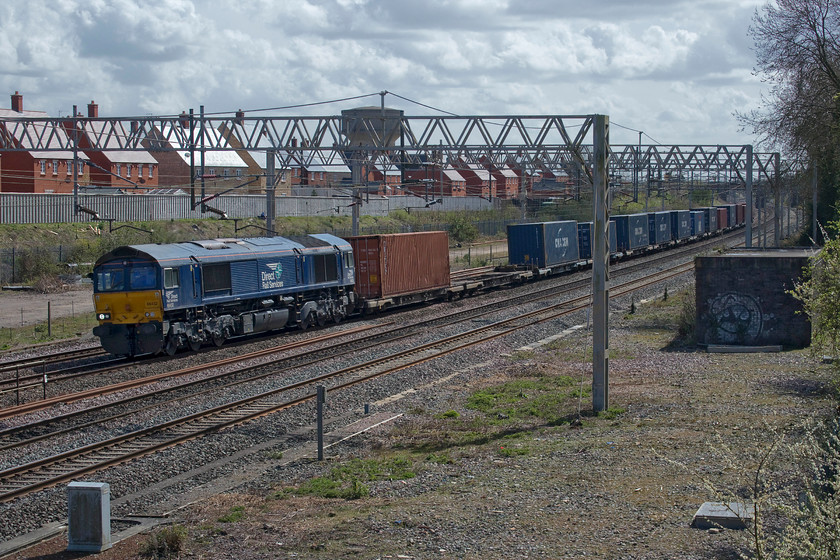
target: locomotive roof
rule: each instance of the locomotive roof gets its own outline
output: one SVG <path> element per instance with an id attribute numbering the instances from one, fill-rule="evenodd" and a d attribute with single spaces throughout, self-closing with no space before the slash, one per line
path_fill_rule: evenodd
<path id="1" fill-rule="evenodd" d="M 168 244 L 144 244 L 119 247 L 97 259 L 96 265 L 123 258 L 140 257 L 150 258 L 166 266 L 176 266 L 193 262 L 221 262 L 246 258 L 268 258 L 290 254 L 296 251 L 302 253 L 320 253 L 333 251 L 334 246 L 344 250 L 350 250 L 349 242 L 330 234 L 312 234 L 312 235 L 281 237 L 225 238 L 193 241 Z"/>

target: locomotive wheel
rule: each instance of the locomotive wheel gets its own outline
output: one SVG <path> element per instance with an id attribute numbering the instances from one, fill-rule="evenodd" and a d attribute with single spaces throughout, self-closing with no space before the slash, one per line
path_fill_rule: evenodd
<path id="1" fill-rule="evenodd" d="M 311 313 L 310 315 L 300 321 L 299 326 L 302 331 L 303 331 L 307 330 L 311 323 Z"/>
<path id="2" fill-rule="evenodd" d="M 190 339 L 188 339 L 188 345 L 189 349 L 193 352 L 195 352 L 199 350 L 201 346 L 201 342 L 200 340 L 196 340 L 194 341 Z"/>
<path id="3" fill-rule="evenodd" d="M 342 316 L 340 312 L 337 311 L 332 314 L 332 317 L 333 321 L 336 325 L 340 323 L 342 319 Z"/>
<path id="4" fill-rule="evenodd" d="M 323 314 L 316 312 L 316 319 L 318 326 L 323 327 L 326 323 L 327 319 L 327 315 Z"/>
<path id="5" fill-rule="evenodd" d="M 167 355 L 172 356 L 177 352 L 178 348 L 178 343 L 174 337 L 170 336 L 171 337 L 167 337 L 164 347 L 164 351 Z"/>
<path id="6" fill-rule="evenodd" d="M 220 334 L 213 334 L 212 336 L 212 340 L 213 344 L 217 347 L 219 347 L 223 345 L 226 339 L 223 333 L 218 333 Z"/>

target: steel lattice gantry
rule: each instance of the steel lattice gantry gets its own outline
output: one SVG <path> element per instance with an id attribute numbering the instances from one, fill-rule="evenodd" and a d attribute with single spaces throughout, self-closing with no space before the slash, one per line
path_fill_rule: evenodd
<path id="1" fill-rule="evenodd" d="M 85 130 L 89 146 L 84 151 L 187 150 L 193 155 L 198 152 L 224 150 L 264 150 L 274 157 L 267 157 L 267 218 L 274 220 L 274 170 L 308 165 L 317 159 L 320 165 L 345 165 L 353 169 L 374 161 L 385 171 L 407 165 L 428 162 L 494 165 L 511 165 L 528 172 L 540 170 L 577 169 L 583 181 L 593 186 L 594 214 L 593 265 L 593 408 L 598 411 L 608 408 L 608 318 L 609 274 L 607 187 L 611 170 L 652 167 L 680 172 L 687 170 L 732 171 L 744 180 L 747 196 L 747 244 L 751 242 L 752 181 L 755 171 L 778 183 L 779 163 L 778 154 L 754 154 L 751 146 L 673 146 L 609 145 L 609 118 L 604 115 L 492 116 L 407 116 L 383 106 L 343 112 L 336 116 L 250 117 L 239 111 L 233 117 L 188 113 L 174 116 L 108 118 L 86 117 L 50 118 L 5 118 L 0 121 L 0 151 L 79 151 L 79 135 Z M 98 121 L 98 127 L 84 127 L 86 121 Z"/>

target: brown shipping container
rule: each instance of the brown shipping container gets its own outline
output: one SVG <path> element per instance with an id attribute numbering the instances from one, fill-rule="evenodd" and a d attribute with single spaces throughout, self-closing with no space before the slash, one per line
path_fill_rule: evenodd
<path id="1" fill-rule="evenodd" d="M 745 223 L 746 205 L 745 203 L 738 203 L 736 206 L 736 225 L 740 225 Z"/>
<path id="2" fill-rule="evenodd" d="M 728 212 L 726 208 L 717 208 L 717 217 L 718 229 L 725 229 L 729 227 L 728 220 Z"/>
<path id="3" fill-rule="evenodd" d="M 421 233 L 388 234 L 352 237 L 347 238 L 353 249 L 355 263 L 356 291 L 360 296 L 368 299 L 381 298 L 433 289 L 447 288 L 450 284 L 450 274 L 448 236 L 448 232 L 419 232 Z"/>

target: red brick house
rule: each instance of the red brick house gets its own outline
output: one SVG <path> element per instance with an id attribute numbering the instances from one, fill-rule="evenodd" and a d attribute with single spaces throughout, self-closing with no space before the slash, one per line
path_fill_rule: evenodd
<path id="1" fill-rule="evenodd" d="M 406 183 L 403 188 L 418 196 L 439 196 L 462 197 L 466 196 L 467 186 L 466 180 L 458 171 L 451 167 L 444 167 L 441 174 L 440 166 L 430 166 L 430 169 L 405 170 Z"/>
<path id="2" fill-rule="evenodd" d="M 72 151 L 36 151 L 31 149 L 34 145 L 31 139 L 24 137 L 17 137 L 13 127 L 6 128 L 0 123 L 0 132 L 9 143 L 23 149 L 23 151 L 0 150 L 0 162 L 2 162 L 2 182 L 0 182 L 0 191 L 5 192 L 36 193 L 72 193 L 74 189 L 73 180 L 73 167 L 74 155 Z M 0 119 L 11 120 L 19 117 L 44 118 L 49 116 L 43 111 L 23 111 L 23 96 L 17 92 L 11 96 L 11 109 L 0 109 Z M 44 133 L 43 124 L 39 124 L 35 127 L 42 129 L 36 134 L 49 140 L 49 147 L 66 145 L 70 142 L 64 130 L 59 127 L 48 134 Z M 78 184 L 83 185 L 88 184 L 88 167 L 83 165 L 84 154 L 80 153 L 78 164 Z"/>
<path id="3" fill-rule="evenodd" d="M 91 185 L 99 187 L 115 188 L 128 191 L 145 192 L 158 187 L 158 162 L 149 152 L 117 150 L 118 142 L 116 135 L 128 136 L 128 132 L 117 121 L 115 130 L 105 130 L 106 125 L 105 121 L 79 121 L 79 126 L 82 133 L 79 137 L 79 147 L 84 151 L 86 158 L 92 163 L 88 167 Z M 92 143 L 89 136 L 104 138 L 106 151 L 96 151 L 90 150 Z M 92 101 L 88 106 L 88 117 L 92 119 L 98 118 L 98 106 Z M 64 125 L 69 134 L 72 129 L 72 121 L 66 121 Z"/>

